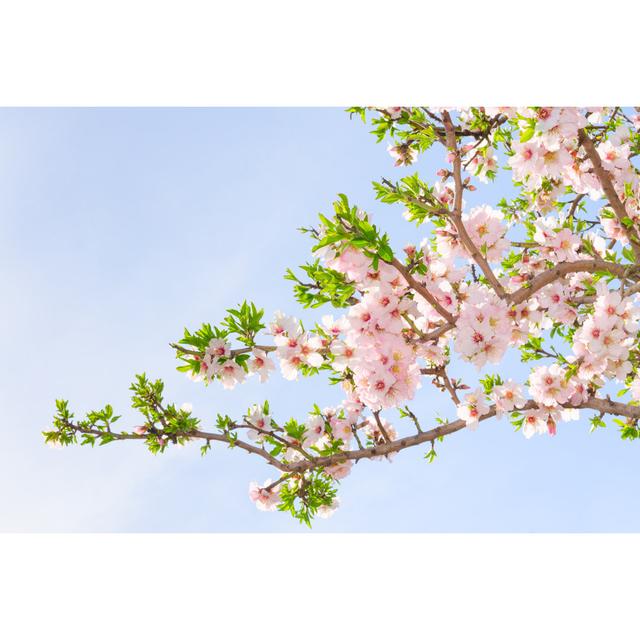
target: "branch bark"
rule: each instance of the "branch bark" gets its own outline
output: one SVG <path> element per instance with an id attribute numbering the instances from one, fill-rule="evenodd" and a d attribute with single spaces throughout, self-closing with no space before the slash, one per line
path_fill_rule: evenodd
<path id="1" fill-rule="evenodd" d="M 329 466 L 350 460 L 355 461 L 362 459 L 383 456 L 425 443 L 432 442 L 441 437 L 454 433 L 463 429 L 467 426 L 464 420 L 459 419 L 415 435 L 401 438 L 391 442 L 362 450 L 356 450 L 348 451 L 323 458 L 316 458 L 312 467 L 305 461 L 292 465 L 288 470 L 295 471 L 303 471 L 308 469 Z M 563 408 L 591 409 L 605 413 L 622 416 L 634 419 L 640 419 L 640 407 L 612 401 L 608 399 L 598 398 L 592 398 L 577 407 L 570 405 L 563 405 Z M 479 418 L 479 423 L 496 416 L 496 407 L 492 404 L 488 413 Z M 542 408 L 534 401 L 530 400 L 519 411 L 523 411 Z"/>
<path id="2" fill-rule="evenodd" d="M 599 180 L 605 194 L 620 224 L 625 228 L 623 220 L 629 217 L 624 205 L 615 190 L 612 179 L 609 173 L 603 166 L 599 155 L 593 142 L 583 128 L 579 132 L 579 142 L 583 147 L 587 155 L 593 166 L 594 171 Z M 640 260 L 640 242 L 629 234 L 632 247 L 636 260 Z"/>
<path id="3" fill-rule="evenodd" d="M 178 435 L 183 437 L 201 439 L 207 441 L 217 441 L 234 446 L 259 456 L 284 473 L 301 473 L 308 470 L 325 468 L 336 464 L 387 455 L 426 443 L 461 430 L 467 426 L 464 420 L 458 419 L 426 431 L 422 431 L 412 436 L 402 437 L 392 441 L 386 436 L 387 442 L 369 447 L 350 450 L 328 456 L 315 456 L 293 463 L 284 463 L 269 454 L 265 450 L 240 440 L 233 443 L 224 435 L 197 430 Z M 640 419 L 640 406 L 631 405 L 614 401 L 608 398 L 593 397 L 578 406 L 567 404 L 562 408 L 589 409 L 603 413 L 621 416 L 634 420 Z M 116 440 L 145 440 L 148 436 L 124 433 L 110 433 L 109 436 Z M 78 432 L 99 436 L 106 435 L 101 431 L 69 423 L 69 427 Z M 535 401 L 529 400 L 519 411 L 525 411 L 535 409 L 547 409 L 539 406 Z M 496 416 L 496 407 L 492 404 L 487 414 L 479 417 L 479 423 Z"/>
<path id="4" fill-rule="evenodd" d="M 454 131 L 454 126 L 448 111 L 443 111 L 443 119 L 446 131 L 446 140 L 448 149 L 453 155 L 453 175 L 455 188 L 454 201 L 454 209 L 450 216 L 462 243 L 500 298 L 505 298 L 507 294 L 495 275 L 488 262 L 473 242 L 464 225 L 462 218 L 463 183 L 461 158 Z"/>
<path id="5" fill-rule="evenodd" d="M 438 313 L 450 323 L 454 321 L 454 316 L 444 308 L 430 292 L 419 282 L 415 279 L 409 271 L 398 259 L 394 257 L 391 263 L 394 267 L 404 278 L 412 289 L 413 289 L 435 308 Z"/>
<path id="6" fill-rule="evenodd" d="M 536 276 L 526 285 L 505 297 L 506 302 L 511 305 L 517 305 L 523 303 L 538 291 L 561 277 L 572 273 L 606 271 L 623 280 L 629 277 L 635 271 L 640 269 L 640 265 L 631 267 L 598 259 L 591 259 L 560 263 L 554 268 Z M 437 339 L 456 325 L 457 315 L 452 320 L 420 338 L 419 342 L 424 342 Z"/>

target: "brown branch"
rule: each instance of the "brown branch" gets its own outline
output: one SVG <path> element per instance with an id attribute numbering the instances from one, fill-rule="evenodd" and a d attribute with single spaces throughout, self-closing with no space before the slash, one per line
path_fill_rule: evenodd
<path id="1" fill-rule="evenodd" d="M 237 447 L 251 453 L 258 455 L 267 461 L 267 463 L 275 467 L 284 472 L 288 470 L 289 466 L 272 456 L 265 450 L 238 439 L 234 441 L 227 436 L 198 430 L 194 430 L 184 433 L 170 434 L 179 437 L 184 437 L 190 439 L 195 438 L 207 441 L 216 441 L 224 443 L 233 447 Z M 148 436 L 146 434 L 112 433 L 107 434 L 111 440 L 146 440 Z M 92 435 L 100 437 L 105 435 L 105 432 L 71 423 L 67 423 L 67 427 L 72 429 L 75 432 Z"/>
<path id="2" fill-rule="evenodd" d="M 306 461 L 292 464 L 289 470 L 299 472 L 314 468 L 324 467 L 345 462 L 349 460 L 356 461 L 362 459 L 388 455 L 412 447 L 429 442 L 461 430 L 467 426 L 464 420 L 459 419 L 418 434 L 402 438 L 362 450 L 353 450 L 347 451 L 323 458 L 316 458 L 313 467 Z M 598 398 L 591 398 L 584 403 L 575 407 L 569 404 L 562 405 L 563 408 L 590 409 L 609 414 L 623 416 L 633 419 L 640 419 L 640 407 L 612 401 L 608 399 Z M 519 411 L 533 410 L 542 408 L 535 401 L 529 400 Z M 492 404 L 487 414 L 479 417 L 478 421 L 482 422 L 496 415 L 496 407 Z"/>
<path id="3" fill-rule="evenodd" d="M 506 302 L 510 305 L 517 305 L 527 300 L 538 291 L 558 279 L 571 273 L 607 271 L 623 280 L 629 277 L 633 271 L 640 268 L 640 266 L 632 265 L 623 265 L 598 259 L 590 259 L 561 263 L 555 267 L 534 277 L 529 283 L 506 297 Z M 449 330 L 455 327 L 458 317 L 454 316 L 451 321 L 446 323 L 429 333 L 424 334 L 418 341 L 423 342 L 436 340 Z"/>
<path id="4" fill-rule="evenodd" d="M 289 473 L 284 473 L 281 477 L 267 486 L 262 488 L 263 491 L 265 491 L 269 492 L 277 486 L 283 482 L 287 480 L 292 477 L 293 474 Z"/>
<path id="5" fill-rule="evenodd" d="M 380 411 L 374 411 L 373 414 L 378 427 L 385 440 L 387 443 L 392 441 L 381 421 L 379 415 Z"/>
<path id="6" fill-rule="evenodd" d="M 422 433 L 423 431 L 416 415 L 412 412 L 408 406 L 404 406 L 403 409 L 404 411 L 414 424 L 418 433 Z"/>
<path id="7" fill-rule="evenodd" d="M 606 414 L 610 414 L 627 417 L 635 420 L 640 418 L 640 406 L 631 405 L 624 403 L 613 401 L 609 398 L 604 398 L 592 397 L 577 408 L 586 408 L 595 410 Z"/>
<path id="8" fill-rule="evenodd" d="M 230 350 L 230 357 L 233 358 L 239 355 L 252 352 L 253 349 L 258 349 L 268 353 L 276 350 L 276 346 L 255 345 L 252 347 L 245 347 Z M 170 347 L 183 354 L 195 357 L 202 357 L 202 353 L 200 352 L 185 348 L 178 344 L 174 343 L 170 343 Z"/>
<path id="9" fill-rule="evenodd" d="M 460 404 L 460 401 L 457 394 L 455 389 L 444 367 L 443 366 L 440 374 L 439 374 L 443 381 L 444 385 L 446 389 L 449 393 L 453 401 L 456 406 Z"/>
<path id="10" fill-rule="evenodd" d="M 507 300 L 509 303 L 517 305 L 525 301 L 541 289 L 556 280 L 571 273 L 587 272 L 591 273 L 599 271 L 607 271 L 615 275 L 619 278 L 627 278 L 629 269 L 623 265 L 598 259 L 591 259 L 589 260 L 582 260 L 560 263 L 555 267 L 536 276 L 525 286 L 508 296 Z"/>
<path id="11" fill-rule="evenodd" d="M 572 201 L 568 214 L 568 217 L 573 217 L 581 200 L 585 198 L 587 194 L 578 194 L 576 198 Z"/>
<path id="12" fill-rule="evenodd" d="M 266 430 L 253 425 L 250 422 L 245 425 L 233 425 L 230 429 L 244 429 L 253 430 L 265 436 L 272 438 L 281 444 L 286 448 L 290 448 L 298 452 L 309 460 L 314 458 L 309 454 L 299 445 L 280 436 L 272 430 Z"/>
<path id="13" fill-rule="evenodd" d="M 455 326 L 455 322 L 458 320 L 456 316 L 453 323 L 448 323 L 444 324 L 430 332 L 424 335 L 424 337 L 420 340 L 425 342 L 438 339 L 444 334 Z"/>
<path id="14" fill-rule="evenodd" d="M 454 321 L 454 316 L 445 309 L 437 300 L 434 295 L 429 292 L 421 283 L 414 278 L 410 272 L 398 259 L 394 257 L 390 264 L 402 275 L 412 289 L 413 289 L 420 295 L 446 320 L 450 323 Z"/>
<path id="15" fill-rule="evenodd" d="M 498 280 L 486 259 L 474 244 L 465 227 L 462 218 L 462 202 L 464 185 L 462 179 L 462 168 L 461 159 L 454 132 L 454 126 L 448 112 L 443 110 L 443 118 L 447 135 L 447 147 L 453 155 L 453 174 L 455 187 L 454 202 L 454 209 L 450 216 L 462 243 L 500 298 L 506 298 L 506 292 Z"/>
<path id="16" fill-rule="evenodd" d="M 596 301 L 597 297 L 594 295 L 586 296 L 577 296 L 573 298 L 568 299 L 568 302 L 578 305 L 583 304 L 590 304 Z M 617 291 L 621 297 L 628 297 L 636 293 L 640 293 L 640 283 L 637 283 L 627 288 L 621 287 Z"/>
<path id="17" fill-rule="evenodd" d="M 429 367 L 427 368 L 421 368 L 420 371 L 421 375 L 437 375 L 441 371 L 441 367 Z"/>
<path id="18" fill-rule="evenodd" d="M 600 157 L 593 142 L 583 128 L 579 132 L 579 142 L 583 147 L 587 155 L 593 166 L 594 171 L 613 210 L 619 222 L 625 229 L 627 228 L 623 221 L 624 219 L 629 217 L 624 205 L 616 193 L 611 176 L 607 170 L 603 167 Z M 637 260 L 640 260 L 640 242 L 629 234 L 634 254 Z"/>
<path id="19" fill-rule="evenodd" d="M 362 459 L 388 455 L 412 447 L 435 440 L 463 429 L 467 426 L 464 420 L 459 419 L 439 426 L 428 431 L 420 431 L 416 435 L 404 437 L 391 441 L 387 434 L 385 443 L 355 450 L 350 450 L 324 457 L 314 457 L 293 463 L 284 463 L 269 454 L 265 450 L 240 440 L 230 441 L 228 436 L 196 430 L 176 435 L 188 438 L 196 438 L 208 441 L 218 441 L 260 456 L 270 464 L 286 474 L 299 473 L 309 470 L 323 468 L 351 460 L 356 461 Z M 633 420 L 640 420 L 640 406 L 631 405 L 613 401 L 608 398 L 593 397 L 575 407 L 569 404 L 560 405 L 564 408 L 589 409 L 602 413 L 623 416 Z M 67 427 L 76 432 L 91 434 L 99 437 L 104 436 L 105 432 L 67 422 Z M 148 436 L 124 433 L 108 433 L 109 437 L 114 440 L 145 440 Z M 538 409 L 546 409 L 530 399 L 519 411 Z M 496 415 L 496 406 L 492 405 L 487 413 L 479 417 L 478 421 L 482 422 Z M 381 433 L 386 433 L 374 411 Z"/>

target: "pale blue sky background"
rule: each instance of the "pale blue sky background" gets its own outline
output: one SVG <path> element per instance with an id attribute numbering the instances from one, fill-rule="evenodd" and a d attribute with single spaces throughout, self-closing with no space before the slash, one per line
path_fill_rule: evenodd
<path id="1" fill-rule="evenodd" d="M 55 397 L 67 397 L 77 413 L 112 403 L 124 422 L 133 417 L 127 388 L 136 371 L 165 379 L 169 401 L 190 401 L 201 418 L 220 411 L 239 416 L 249 404 L 269 398 L 276 417 L 303 416 L 315 400 L 322 406 L 338 401 L 340 392 L 311 379 L 288 384 L 278 376 L 262 386 L 254 379 L 232 392 L 194 384 L 177 372 L 169 341 L 179 337 L 183 328 L 220 320 L 226 308 L 247 297 L 272 312 L 278 309 L 310 319 L 320 314 L 299 312 L 282 273 L 307 259 L 309 243 L 295 228 L 313 222 L 340 191 L 373 213 L 377 222 L 392 233 L 395 248 L 421 235 L 401 218 L 401 209 L 374 203 L 370 180 L 403 175 L 362 124 L 338 109 L 0 109 L 0 292 L 5 311 L 0 318 L 2 365 L 0 378 L 0 531 L 306 531 L 286 514 L 258 512 L 247 497 L 248 482 L 270 476 L 266 464 L 241 452 L 216 449 L 203 460 L 194 446 L 154 457 L 136 443 L 116 443 L 104 448 L 52 450 L 43 444 L 40 432 L 49 424 Z M 640 444 L 622 442 L 613 428 L 590 435 L 586 419 L 560 426 L 558 437 L 526 439 L 506 422 L 486 422 L 476 431 L 455 434 L 438 447 L 438 461 L 428 466 L 420 449 L 405 450 L 394 462 L 361 463 L 341 486 L 342 507 L 331 520 L 317 520 L 313 531 L 640 531 Z M 454 415 L 443 397 L 426 385 L 412 406 L 427 426 L 435 414 Z M 432 179 L 442 153 L 438 149 L 417 164 L 423 178 Z M 474 193 L 476 201 L 497 202 L 505 182 Z M 521 370 L 510 358 L 499 371 L 516 377 Z"/>

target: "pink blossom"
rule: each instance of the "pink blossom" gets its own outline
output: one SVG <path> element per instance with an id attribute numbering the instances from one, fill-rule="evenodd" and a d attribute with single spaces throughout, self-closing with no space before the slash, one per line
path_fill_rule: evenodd
<path id="1" fill-rule="evenodd" d="M 230 355 L 230 347 L 228 342 L 222 339 L 213 338 L 211 339 L 207 348 L 205 351 L 205 357 L 208 357 L 212 360 L 218 360 L 222 358 L 228 358 Z"/>
<path id="2" fill-rule="evenodd" d="M 463 216 L 463 221 L 469 235 L 475 246 L 479 248 L 482 254 L 491 262 L 495 262 L 501 260 L 503 253 L 509 248 L 509 243 L 505 238 L 506 228 L 502 222 L 503 216 L 501 212 L 492 208 L 486 204 L 481 206 L 473 208 L 468 214 Z"/>
<path id="3" fill-rule="evenodd" d="M 577 251 L 580 246 L 580 239 L 575 235 L 568 228 L 562 227 L 560 222 L 554 218 L 539 218 L 535 223 L 536 229 L 534 236 L 534 240 L 544 247 L 546 257 L 556 262 L 562 262 L 575 260 L 578 258 Z"/>
<path id="4" fill-rule="evenodd" d="M 223 387 L 226 389 L 232 389 L 239 383 L 243 382 L 246 375 L 246 371 L 231 358 L 223 363 L 219 364 L 212 368 L 212 371 L 219 377 Z"/>
<path id="5" fill-rule="evenodd" d="M 511 336 L 511 325 L 508 308 L 505 302 L 493 294 L 478 295 L 482 291 L 478 288 L 469 288 L 471 295 L 462 307 L 458 320 L 455 336 L 455 349 L 465 359 L 475 364 L 478 370 L 488 362 L 499 363 L 507 349 Z"/>
<path id="6" fill-rule="evenodd" d="M 353 465 L 353 461 L 348 460 L 343 463 L 334 464 L 325 468 L 326 473 L 336 480 L 341 480 L 347 477 L 351 472 Z"/>
<path id="7" fill-rule="evenodd" d="M 514 142 L 511 147 L 515 153 L 509 159 L 509 164 L 513 170 L 514 180 L 521 182 L 525 181 L 529 175 L 537 175 L 542 171 L 544 164 L 542 148 L 538 140 L 532 140 L 524 143 Z"/>
<path id="8" fill-rule="evenodd" d="M 569 289 L 563 281 L 557 280 L 541 290 L 537 298 L 541 307 L 546 309 L 548 314 L 553 320 L 567 324 L 571 323 L 577 318 L 577 313 L 575 309 L 566 302 L 570 299 Z"/>
<path id="9" fill-rule="evenodd" d="M 630 149 L 628 144 L 622 144 L 618 146 L 614 145 L 611 140 L 607 140 L 598 145 L 597 150 L 601 160 L 602 166 L 609 171 L 614 170 L 625 170 L 629 165 L 629 160 L 628 160 Z"/>
<path id="10" fill-rule="evenodd" d="M 332 337 L 338 337 L 342 333 L 348 328 L 348 324 L 345 318 L 334 319 L 333 315 L 324 315 L 321 319 L 324 330 Z"/>
<path id="11" fill-rule="evenodd" d="M 500 415 L 523 407 L 526 402 L 524 395 L 522 386 L 510 379 L 501 385 L 496 385 L 492 390 L 490 396 L 496 406 L 496 414 Z"/>
<path id="12" fill-rule="evenodd" d="M 252 357 L 247 361 L 247 365 L 250 372 L 258 374 L 260 382 L 264 382 L 268 379 L 270 372 L 275 369 L 275 365 L 269 358 L 267 354 L 264 350 L 257 348 L 252 348 Z"/>
<path id="13" fill-rule="evenodd" d="M 356 360 L 356 350 L 354 346 L 346 342 L 336 341 L 331 345 L 331 352 L 334 357 L 331 365 L 336 371 L 341 372 L 351 365 L 350 364 Z"/>
<path id="14" fill-rule="evenodd" d="M 530 410 L 524 412 L 523 433 L 526 439 L 530 439 L 533 435 L 538 434 L 542 435 L 550 433 L 550 426 L 548 420 L 548 413 L 543 410 Z"/>
<path id="15" fill-rule="evenodd" d="M 331 425 L 333 438 L 337 439 L 342 440 L 347 446 L 353 437 L 352 427 L 352 423 L 347 419 L 335 419 Z"/>
<path id="16" fill-rule="evenodd" d="M 473 430 L 477 428 L 480 418 L 489 413 L 489 408 L 485 400 L 484 394 L 479 387 L 473 392 L 465 394 L 464 400 L 457 406 L 457 414 L 460 419 L 465 421 L 466 425 Z"/>
<path id="17" fill-rule="evenodd" d="M 314 445 L 325 433 L 325 420 L 322 415 L 318 415 L 316 414 L 309 417 L 305 424 L 305 429 L 304 446 L 307 447 Z"/>
<path id="18" fill-rule="evenodd" d="M 321 518 L 325 519 L 331 517 L 340 506 L 340 501 L 336 496 L 333 500 L 330 505 L 321 505 L 318 509 L 316 515 Z"/>
<path id="19" fill-rule="evenodd" d="M 249 497 L 256 505 L 259 510 L 266 511 L 275 511 L 280 501 L 280 492 L 281 484 L 269 489 L 266 488 L 273 483 L 271 479 L 269 479 L 261 486 L 255 482 L 251 482 L 249 486 Z"/>
<path id="20" fill-rule="evenodd" d="M 549 366 L 540 366 L 533 369 L 529 377 L 530 387 L 530 394 L 535 401 L 546 406 L 553 407 L 559 404 L 564 404 L 572 394 L 572 390 L 570 385 L 566 378 L 565 372 L 558 364 L 553 364 Z"/>
<path id="21" fill-rule="evenodd" d="M 278 311 L 275 315 L 273 320 L 269 325 L 270 333 L 274 336 L 278 336 L 284 334 L 294 336 L 300 332 L 300 326 L 298 321 L 294 318 L 283 314 L 282 312 Z"/>
<path id="22" fill-rule="evenodd" d="M 447 182 L 443 182 L 439 181 L 434 184 L 434 196 L 440 203 L 446 207 L 448 207 L 453 204 L 455 195 L 455 187 L 452 179 Z"/>
<path id="23" fill-rule="evenodd" d="M 252 440 L 261 443 L 264 441 L 264 431 L 271 432 L 271 417 L 255 404 L 248 410 L 247 420 L 247 424 L 256 428 L 257 429 L 249 429 L 247 432 L 248 437 Z"/>
<path id="24" fill-rule="evenodd" d="M 624 246 L 629 245 L 629 238 L 625 227 L 619 222 L 617 218 L 611 214 L 608 216 L 604 216 L 601 212 L 600 221 L 605 232 L 609 237 L 620 242 Z"/>

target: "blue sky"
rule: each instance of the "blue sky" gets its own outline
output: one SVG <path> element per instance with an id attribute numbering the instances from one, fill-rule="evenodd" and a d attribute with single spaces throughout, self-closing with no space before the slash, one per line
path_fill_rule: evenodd
<path id="1" fill-rule="evenodd" d="M 264 462 L 240 452 L 217 448 L 203 460 L 195 445 L 154 457 L 136 443 L 117 443 L 92 450 L 78 447 L 55 451 L 44 445 L 40 433 L 49 423 L 55 398 L 66 397 L 78 414 L 111 402 L 124 421 L 134 419 L 127 387 L 137 371 L 165 379 L 167 400 L 190 403 L 205 422 L 219 411 L 239 416 L 250 405 L 268 398 L 277 418 L 303 417 L 315 401 L 324 407 L 339 400 L 339 393 L 316 378 L 289 383 L 276 376 L 265 386 L 253 379 L 233 391 L 194 384 L 177 371 L 169 342 L 204 321 L 218 322 L 227 308 L 246 298 L 265 308 L 268 318 L 279 309 L 311 320 L 321 312 L 300 312 L 282 275 L 308 258 L 309 242 L 295 228 L 314 222 L 317 212 L 329 210 L 336 193 L 343 192 L 374 215 L 375 221 L 390 232 L 396 249 L 422 235 L 401 218 L 401 209 L 374 202 L 370 181 L 408 173 L 394 167 L 383 145 L 378 145 L 359 120 L 352 120 L 340 109 L 4 109 L 0 110 L 0 291 L 6 312 L 0 316 L 3 366 L 0 372 L 0 531 L 176 531 L 305 531 L 285 514 L 258 512 L 246 496 L 248 483 L 271 475 Z M 438 460 L 429 466 L 418 448 L 400 453 L 393 462 L 362 462 L 340 486 L 342 507 L 331 520 L 317 520 L 313 531 L 472 531 L 640 531 L 639 445 L 621 441 L 613 427 L 591 435 L 585 418 L 559 427 L 558 437 L 526 439 L 505 421 L 484 422 L 476 432 L 457 432 L 438 447 Z M 443 395 L 425 385 L 412 406 L 425 425 L 454 414 Z M 495 203 L 509 186 L 503 181 L 474 193 L 474 202 Z M 416 165 L 423 178 L 432 180 L 442 156 L 437 148 Z M 512 357 L 495 370 L 517 378 L 524 371 Z"/>

